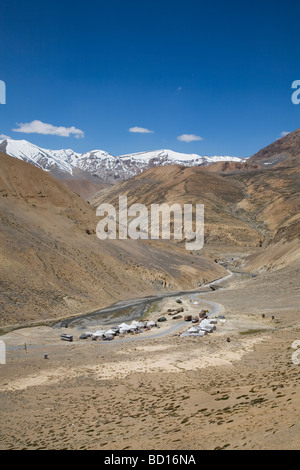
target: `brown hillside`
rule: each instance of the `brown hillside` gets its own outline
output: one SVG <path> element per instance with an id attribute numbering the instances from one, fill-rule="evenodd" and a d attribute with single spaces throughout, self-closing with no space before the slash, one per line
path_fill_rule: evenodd
<path id="1" fill-rule="evenodd" d="M 111 186 L 102 179 L 87 172 L 79 169 L 74 169 L 71 176 L 66 173 L 53 170 L 49 173 L 56 179 L 57 179 L 66 186 L 72 191 L 79 195 L 84 199 L 87 200 L 94 194 L 99 191 L 103 189 Z"/>
<path id="2" fill-rule="evenodd" d="M 300 205 L 300 180 L 299 167 L 289 167 L 283 168 L 277 167 L 244 174 L 229 176 L 230 180 L 236 180 L 244 186 L 245 198 L 235 205 L 234 210 L 239 217 L 246 219 L 255 224 L 257 228 L 263 232 L 269 241 L 277 242 L 282 239 L 290 241 L 299 235 Z"/>
<path id="3" fill-rule="evenodd" d="M 247 172 L 259 169 L 261 167 L 260 165 L 255 163 L 251 164 L 247 162 L 240 162 L 229 161 L 225 162 L 217 162 L 203 167 L 206 171 L 213 172 L 221 174 L 238 174 L 242 172 Z"/>
<path id="4" fill-rule="evenodd" d="M 277 140 L 259 151 L 248 159 L 248 164 L 258 164 L 262 166 L 268 167 L 281 166 L 299 166 L 300 160 L 300 129 L 298 129 Z"/>
<path id="5" fill-rule="evenodd" d="M 236 246 L 260 246 L 265 238 L 257 230 L 242 219 L 234 215 L 232 208 L 245 198 L 244 187 L 236 180 L 230 180 L 214 173 L 207 172 L 202 168 L 197 167 L 189 168 L 177 166 L 169 166 L 167 167 L 158 167 L 150 169 L 138 176 L 126 182 L 118 184 L 110 189 L 102 191 L 94 196 L 90 201 L 95 206 L 104 201 L 117 204 L 119 195 L 128 195 L 128 204 L 139 202 L 144 204 L 149 208 L 151 204 L 165 202 L 169 204 L 180 203 L 204 204 L 205 209 L 205 242 L 212 244 L 224 244 Z"/>

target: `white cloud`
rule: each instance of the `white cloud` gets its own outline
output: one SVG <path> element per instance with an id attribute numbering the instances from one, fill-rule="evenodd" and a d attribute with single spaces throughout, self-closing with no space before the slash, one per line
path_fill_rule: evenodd
<path id="1" fill-rule="evenodd" d="M 7 135 L 3 134 L 0 134 L 0 140 L 9 139 L 11 139 L 11 137 Z"/>
<path id="2" fill-rule="evenodd" d="M 129 130 L 129 132 L 134 133 L 154 133 L 154 131 L 144 128 L 135 126 L 136 127 L 131 127 Z"/>
<path id="3" fill-rule="evenodd" d="M 179 136 L 178 135 L 177 139 L 182 142 L 187 142 L 187 143 L 195 141 L 199 141 L 203 140 L 203 138 L 199 136 L 192 134 L 183 134 Z"/>
<path id="4" fill-rule="evenodd" d="M 281 133 L 281 137 L 283 137 L 289 134 L 291 132 L 284 131 L 282 132 Z"/>
<path id="5" fill-rule="evenodd" d="M 55 135 L 59 136 L 68 137 L 73 134 L 77 138 L 84 137 L 84 133 L 82 130 L 78 129 L 73 126 L 69 127 L 69 128 L 61 126 L 55 126 L 51 124 L 45 123 L 38 120 L 35 120 L 29 123 L 16 123 L 20 128 L 12 129 L 14 132 L 31 133 L 35 133 L 47 135 Z"/>

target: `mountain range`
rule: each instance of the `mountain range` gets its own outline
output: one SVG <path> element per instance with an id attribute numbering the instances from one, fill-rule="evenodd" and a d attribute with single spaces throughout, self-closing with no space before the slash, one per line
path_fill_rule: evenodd
<path id="1" fill-rule="evenodd" d="M 238 157 L 226 156 L 200 156 L 196 154 L 188 154 L 175 152 L 171 150 L 164 150 L 148 151 L 117 156 L 114 156 L 103 150 L 94 150 L 81 154 L 69 149 L 53 150 L 41 148 L 25 140 L 19 140 L 5 139 L 0 142 L 0 151 L 4 153 L 32 164 L 51 173 L 55 177 L 59 179 L 68 180 L 83 178 L 87 178 L 95 182 L 97 177 L 97 183 L 114 183 L 121 180 L 126 180 L 152 167 L 175 164 L 187 166 L 203 166 L 218 162 L 223 162 L 232 161 L 241 163 L 244 160 Z"/>

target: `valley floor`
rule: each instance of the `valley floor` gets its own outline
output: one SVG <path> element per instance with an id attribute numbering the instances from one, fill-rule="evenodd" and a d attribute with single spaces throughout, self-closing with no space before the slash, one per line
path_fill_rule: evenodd
<path id="1" fill-rule="evenodd" d="M 294 342 L 300 339 L 299 316 L 299 294 L 296 281 L 299 277 L 299 263 L 292 268 L 261 274 L 254 278 L 236 273 L 214 292 L 182 297 L 185 312 L 197 313 L 203 308 L 211 309 L 213 301 L 223 306 L 226 323 L 218 322 L 216 331 L 201 338 L 180 337 L 177 333 L 191 326 L 169 316 L 160 329 L 137 335 L 136 341 L 81 341 L 77 328 L 57 329 L 44 326 L 13 331 L 1 337 L 7 346 L 6 365 L 0 365 L 0 412 L 1 418 L 0 449 L 73 449 L 138 450 L 269 449 L 299 449 L 300 423 L 299 365 L 292 360 Z M 159 310 L 151 313 L 150 317 L 156 319 L 171 306 L 178 306 L 172 298 L 159 303 Z M 60 341 L 59 337 L 62 332 L 73 333 L 75 341 L 71 343 Z M 178 321 L 178 331 L 167 330 Z M 169 334 L 154 335 L 165 331 Z M 43 359 L 46 352 L 49 359 Z"/>

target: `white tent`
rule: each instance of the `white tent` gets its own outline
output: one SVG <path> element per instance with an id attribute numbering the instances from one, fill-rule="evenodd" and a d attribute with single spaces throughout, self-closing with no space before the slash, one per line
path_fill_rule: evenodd
<path id="1" fill-rule="evenodd" d="M 125 328 L 120 328 L 119 331 L 119 333 L 124 334 L 129 332 L 130 330 L 129 326 Z"/>
<path id="2" fill-rule="evenodd" d="M 104 335 L 105 331 L 106 330 L 98 330 L 91 335 L 94 337 L 100 337 Z"/>
<path id="3" fill-rule="evenodd" d="M 212 331 L 216 329 L 216 326 L 212 323 L 212 320 L 206 319 L 205 319 L 201 321 L 199 325 L 201 330 L 202 329 L 203 329 L 207 331 Z"/>
<path id="4" fill-rule="evenodd" d="M 155 324 L 155 321 L 148 321 L 147 323 L 146 321 L 146 326 L 149 327 L 155 326 L 156 322 Z"/>
<path id="5" fill-rule="evenodd" d="M 181 334 L 182 337 L 186 336 L 190 336 L 201 337 L 207 334 L 207 332 L 192 328 Z M 194 331 L 191 331 L 192 330 Z"/>
<path id="6" fill-rule="evenodd" d="M 117 333 L 112 329 L 108 329 L 110 330 L 105 331 L 104 335 L 107 336 L 113 336 Z"/>
<path id="7" fill-rule="evenodd" d="M 134 324 L 131 324 L 130 326 L 129 324 L 129 330 L 131 331 L 135 331 L 139 328 Z"/>
<path id="8" fill-rule="evenodd" d="M 145 326 L 145 322 L 137 321 L 132 321 L 132 325 L 136 325 L 137 328 L 143 328 Z"/>
<path id="9" fill-rule="evenodd" d="M 198 332 L 199 331 L 198 328 L 194 327 L 192 327 L 187 330 L 190 334 L 191 333 Z"/>
<path id="10" fill-rule="evenodd" d="M 213 325 L 207 325 L 203 326 L 200 326 L 200 329 L 207 332 L 211 332 L 215 330 L 217 328 Z"/>
<path id="11" fill-rule="evenodd" d="M 196 336 L 200 336 L 201 337 L 207 334 L 207 332 L 202 330 L 199 330 L 196 335 Z"/>
<path id="12" fill-rule="evenodd" d="M 125 323 L 121 323 L 123 324 L 119 325 L 119 333 L 124 334 L 122 333 L 127 333 L 131 331 L 131 326 Z"/>

